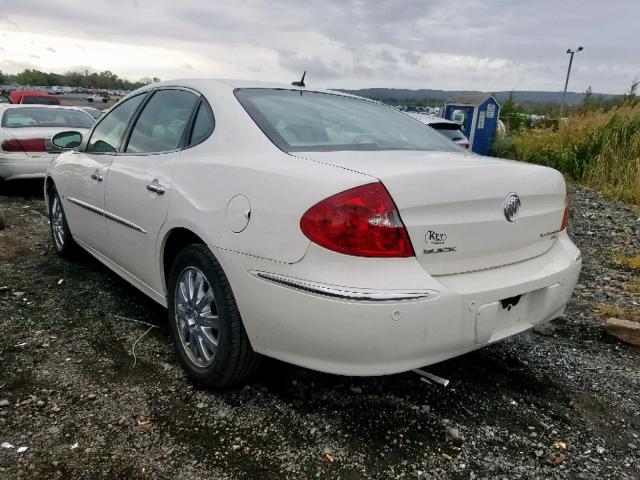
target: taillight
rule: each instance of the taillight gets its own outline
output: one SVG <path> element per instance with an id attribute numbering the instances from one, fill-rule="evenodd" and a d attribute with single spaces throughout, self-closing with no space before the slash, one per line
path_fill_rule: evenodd
<path id="1" fill-rule="evenodd" d="M 564 230 L 568 225 L 569 220 L 570 208 L 570 195 L 567 189 L 567 192 L 565 196 L 565 205 L 563 217 L 560 228 L 560 231 Z"/>
<path id="2" fill-rule="evenodd" d="M 415 255 L 406 229 L 402 223 L 395 205 L 388 192 L 381 183 L 376 182 L 351 189 L 327 198 L 309 209 L 301 218 L 300 225 L 302 232 L 313 242 L 330 250 L 350 255 L 368 257 L 410 257 Z"/>
<path id="3" fill-rule="evenodd" d="M 9 152 L 45 152 L 45 143 L 44 139 L 12 139 L 10 140 L 6 140 L 0 145 L 3 150 Z"/>

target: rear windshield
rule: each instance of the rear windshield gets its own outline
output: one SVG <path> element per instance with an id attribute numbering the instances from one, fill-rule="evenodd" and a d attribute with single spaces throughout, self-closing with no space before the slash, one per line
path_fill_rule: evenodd
<path id="1" fill-rule="evenodd" d="M 74 110 L 59 108 L 48 108 L 28 107 L 26 108 L 15 108 L 6 110 L 2 118 L 2 127 L 10 128 L 33 127 L 60 127 L 83 128 L 91 128 L 94 122 L 92 118 L 87 114 L 83 112 Z"/>
<path id="2" fill-rule="evenodd" d="M 448 138 L 452 140 L 466 140 L 465 134 L 461 131 L 459 126 L 455 124 L 441 123 L 432 123 L 428 125 L 435 129 L 440 133 Z"/>
<path id="3" fill-rule="evenodd" d="M 376 102 L 333 94 L 282 89 L 237 89 L 235 94 L 239 101 L 256 123 L 273 143 L 286 152 L 304 151 L 385 150 L 416 150 L 459 151 L 456 146 L 423 124 L 391 108 Z"/>

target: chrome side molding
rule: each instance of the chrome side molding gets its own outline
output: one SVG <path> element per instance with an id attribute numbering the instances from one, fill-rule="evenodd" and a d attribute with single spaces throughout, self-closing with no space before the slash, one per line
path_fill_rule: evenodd
<path id="1" fill-rule="evenodd" d="M 259 271 L 250 271 L 249 273 L 255 277 L 283 286 L 313 294 L 346 300 L 372 302 L 396 302 L 416 300 L 427 300 L 435 298 L 439 295 L 439 292 L 434 290 L 376 290 L 355 288 L 338 286 L 311 281 L 290 277 L 284 275 Z"/>
<path id="2" fill-rule="evenodd" d="M 88 203 L 73 197 L 67 197 L 68 201 L 95 213 L 102 216 L 128 227 L 140 232 L 141 233 L 146 234 L 147 232 L 144 228 L 137 224 L 112 213 Z"/>

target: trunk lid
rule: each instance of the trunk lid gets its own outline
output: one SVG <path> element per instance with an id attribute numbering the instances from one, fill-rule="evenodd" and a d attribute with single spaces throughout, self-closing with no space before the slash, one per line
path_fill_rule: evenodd
<path id="1" fill-rule="evenodd" d="M 561 174 L 553 169 L 514 161 L 501 160 L 464 153 L 400 151 L 378 152 L 303 152 L 299 156 L 356 171 L 378 178 L 391 194 L 409 234 L 418 260 L 429 274 L 444 275 L 490 268 L 522 261 L 542 254 L 551 248 L 558 235 L 564 212 L 565 183 Z M 511 222 L 506 219 L 505 200 L 510 193 L 516 193 L 522 203 L 517 218 Z"/>

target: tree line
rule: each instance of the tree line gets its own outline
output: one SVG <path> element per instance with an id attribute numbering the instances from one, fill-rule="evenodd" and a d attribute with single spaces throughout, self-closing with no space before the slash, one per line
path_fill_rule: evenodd
<path id="1" fill-rule="evenodd" d="M 0 71 L 0 84 L 5 84 L 16 83 L 21 85 L 42 86 L 65 86 L 74 87 L 107 89 L 114 90 L 133 90 L 150 83 L 159 81 L 161 79 L 146 77 L 138 81 L 134 82 L 121 78 L 117 75 L 107 70 L 100 72 L 90 72 L 86 70 L 82 72 L 76 71 L 72 71 L 62 74 L 41 71 L 34 69 L 26 69 L 15 75 L 6 74 Z"/>

